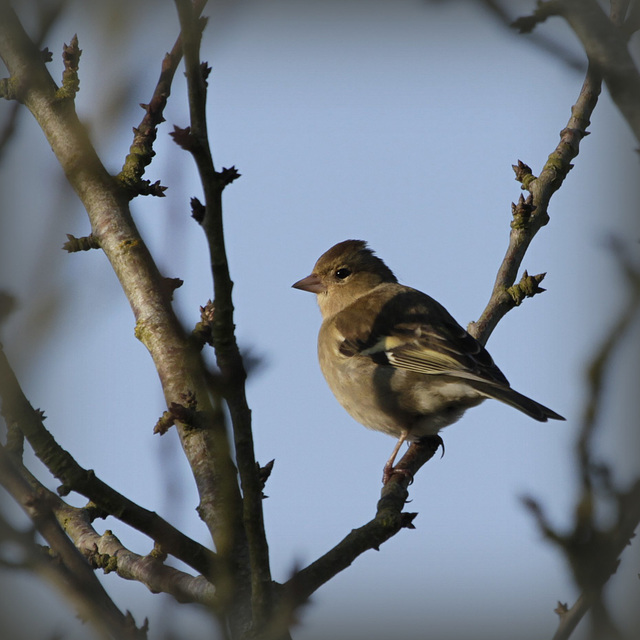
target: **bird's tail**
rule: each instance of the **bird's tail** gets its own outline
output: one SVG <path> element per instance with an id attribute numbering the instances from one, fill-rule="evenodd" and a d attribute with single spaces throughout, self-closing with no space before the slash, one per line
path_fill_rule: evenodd
<path id="1" fill-rule="evenodd" d="M 532 418 L 545 423 L 548 419 L 561 420 L 565 420 L 565 418 L 547 407 L 527 397 L 511 388 L 501 385 L 481 382 L 477 382 L 472 386 L 489 397 L 505 403 L 521 411 Z"/>

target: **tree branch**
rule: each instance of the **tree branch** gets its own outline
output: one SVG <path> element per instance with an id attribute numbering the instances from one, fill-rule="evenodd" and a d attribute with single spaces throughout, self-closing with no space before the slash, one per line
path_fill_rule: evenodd
<path id="1" fill-rule="evenodd" d="M 212 580 L 219 574 L 215 554 L 179 531 L 156 514 L 136 504 L 100 480 L 93 471 L 82 468 L 69 453 L 62 448 L 44 426 L 42 413 L 33 408 L 23 393 L 0 344 L 0 398 L 2 402 L 2 413 L 9 426 L 16 425 L 29 441 L 36 455 L 63 484 L 59 491 L 66 494 L 73 490 L 93 501 L 100 509 L 150 537 L 161 546 L 164 552 L 170 553 Z"/>
<path id="2" fill-rule="evenodd" d="M 367 550 L 373 549 L 378 550 L 381 545 L 404 528 L 415 528 L 412 523 L 417 514 L 402 512 L 408 496 L 407 488 L 417 472 L 427 461 L 431 459 L 441 444 L 441 440 L 436 437 L 423 439 L 413 444 L 395 467 L 396 471 L 382 489 L 375 516 L 372 520 L 361 527 L 353 530 L 336 546 L 305 568 L 297 572 L 284 584 L 280 594 L 280 617 L 287 620 L 296 608 L 305 602 L 312 593 L 340 572 L 350 566 L 355 559 Z M 284 615 L 283 611 L 287 611 L 289 615 Z"/>
<path id="3" fill-rule="evenodd" d="M 627 35 L 612 20 L 608 18 L 596 0 L 558 0 L 559 9 L 582 43 L 590 62 L 602 76 L 613 100 L 631 128 L 638 142 L 640 142 L 640 75 L 628 48 Z M 617 12 L 616 17 L 621 22 L 626 12 Z"/>
<path id="4" fill-rule="evenodd" d="M 610 372 L 612 359 L 640 308 L 640 274 L 625 257 L 623 251 L 617 250 L 618 255 L 629 284 L 629 300 L 593 358 L 588 371 L 588 391 L 576 453 L 581 483 L 581 493 L 575 507 L 573 531 L 562 533 L 554 529 L 546 519 L 540 505 L 534 499 L 526 498 L 525 504 L 533 514 L 544 536 L 561 549 L 569 562 L 575 582 L 582 592 L 579 598 L 571 608 L 561 607 L 559 626 L 553 640 L 566 640 L 588 610 L 597 611 L 594 623 L 603 627 L 610 627 L 610 620 L 602 601 L 602 589 L 617 569 L 619 556 L 629 544 L 640 521 L 640 477 L 625 490 L 614 485 L 609 467 L 594 460 L 591 443 L 596 429 L 599 425 L 605 379 Z M 598 499 L 612 506 L 616 515 L 616 522 L 607 528 L 602 527 L 596 522 L 595 513 Z"/>
<path id="5" fill-rule="evenodd" d="M 146 637 L 146 630 L 137 630 L 130 616 L 122 614 L 110 598 L 87 563 L 62 530 L 52 513 L 46 494 L 34 492 L 26 480 L 22 477 L 8 453 L 0 445 L 0 482 L 31 519 L 36 529 L 47 542 L 60 560 L 62 564 L 55 564 L 53 560 L 38 557 L 34 547 L 28 551 L 38 570 L 53 583 L 56 588 L 61 590 L 74 605 L 82 617 L 90 622 L 102 638 L 119 639 L 138 639 Z"/>
<path id="6" fill-rule="evenodd" d="M 566 176 L 573 166 L 570 162 L 578 155 L 580 142 L 588 134 L 587 129 L 601 89 L 601 77 L 591 66 L 587 73 L 578 98 L 571 111 L 571 116 L 566 126 L 560 133 L 560 142 L 556 148 L 549 156 L 539 177 L 535 177 L 528 166 L 520 161 L 514 168 L 516 178 L 531 195 L 525 200 L 521 197 L 518 205 L 513 205 L 513 218 L 507 251 L 498 272 L 490 299 L 478 321 L 470 323 L 467 331 L 484 345 L 502 317 L 519 303 L 509 290 L 513 286 L 528 247 L 537 233 L 549 220 L 547 209 L 552 196 L 561 186 Z"/>
<path id="7" fill-rule="evenodd" d="M 538 286 L 544 275 L 530 276 L 525 272 L 521 282 L 514 287 L 516 277 L 529 244 L 540 228 L 549 222 L 547 207 L 552 194 L 558 190 L 572 166 L 570 162 L 578 153 L 580 140 L 587 134 L 586 130 L 600 90 L 600 78 L 590 68 L 567 126 L 560 134 L 560 142 L 547 161 L 539 178 L 535 178 L 528 167 L 522 163 L 515 167 L 516 177 L 531 194 L 526 200 L 522 197 L 517 205 L 512 205 L 514 217 L 507 252 L 498 273 L 491 298 L 479 320 L 469 325 L 469 332 L 484 344 L 502 317 L 526 297 L 542 291 Z M 353 560 L 367 549 L 374 548 L 400 530 L 399 519 L 406 495 L 400 500 L 400 493 L 392 503 L 392 518 L 388 519 L 389 512 L 381 508 L 387 495 L 387 486 L 406 482 L 395 474 L 383 490 L 376 517 L 365 526 L 353 531 L 340 544 L 311 565 L 299 572 L 285 585 L 286 593 L 295 591 L 301 601 L 334 575 L 351 564 Z M 413 474 L 436 453 L 437 443 L 430 442 L 431 449 L 425 458 L 424 442 L 412 444 L 396 467 L 410 468 Z"/>
<path id="8" fill-rule="evenodd" d="M 197 408 L 190 423 L 176 422 L 182 445 L 191 467 L 200 497 L 199 514 L 207 525 L 218 548 L 227 549 L 232 532 L 229 523 L 240 516 L 241 504 L 226 429 L 221 413 L 212 406 L 205 368 L 198 353 L 193 349 L 173 311 L 160 274 L 135 226 L 128 207 L 129 194 L 105 169 L 90 142 L 86 131 L 79 121 L 72 100 L 58 98 L 56 86 L 14 12 L 2 1 L 0 5 L 0 54 L 12 76 L 6 87 L 30 109 L 44 132 L 70 183 L 84 204 L 90 219 L 93 233 L 111 264 L 122 286 L 136 319 L 136 334 L 149 350 L 158 372 L 168 407 L 183 404 L 186 398 L 193 398 Z"/>
<path id="9" fill-rule="evenodd" d="M 146 556 L 141 556 L 125 548 L 110 530 L 101 535 L 96 532 L 91 523 L 97 517 L 106 517 L 103 511 L 93 500 L 84 508 L 73 507 L 64 502 L 60 497 L 46 488 L 13 456 L 14 465 L 24 479 L 31 487 L 31 492 L 48 507 L 62 528 L 71 539 L 78 550 L 94 569 L 102 568 L 105 573 L 115 572 L 124 579 L 137 581 L 145 585 L 153 593 L 163 592 L 171 595 L 179 602 L 199 603 L 214 610 L 218 607 L 214 586 L 203 576 L 195 577 L 164 564 L 167 553 L 157 542 L 152 552 Z"/>
<path id="10" fill-rule="evenodd" d="M 192 153 L 199 172 L 205 199 L 204 211 L 199 217 L 209 248 L 214 290 L 214 312 L 211 324 L 211 338 L 223 382 L 224 394 L 231 418 L 236 455 L 243 496 L 243 519 L 250 564 L 251 594 L 254 627 L 259 629 L 263 627 L 271 609 L 271 592 L 272 588 L 268 549 L 264 525 L 262 505 L 262 485 L 255 455 L 251 424 L 251 413 L 247 403 L 245 385 L 247 374 L 236 340 L 232 294 L 233 283 L 230 276 L 224 236 L 222 208 L 222 190 L 239 175 L 234 169 L 215 170 L 207 132 L 206 109 L 207 77 L 210 70 L 200 59 L 201 24 L 196 19 L 189 0 L 175 0 L 181 25 L 189 95 L 190 123 L 189 130 L 176 130 L 175 140 Z M 239 544 L 244 541 L 239 535 L 237 552 L 239 561 L 245 552 Z"/>
<path id="11" fill-rule="evenodd" d="M 182 603 L 190 602 L 204 605 L 214 610 L 218 609 L 214 586 L 203 576 L 195 577 L 164 564 L 163 559 L 163 552 L 156 549 L 146 556 L 142 556 L 125 548 L 119 540 L 112 532 L 108 531 L 101 535 L 93 529 L 87 509 L 79 509 L 66 504 L 52 493 L 51 498 L 53 512 L 77 548 L 87 557 L 94 568 L 102 568 L 106 573 L 114 571 L 122 578 L 142 583 L 153 593 L 167 593 Z"/>
<path id="12" fill-rule="evenodd" d="M 579 38 L 585 50 L 591 66 L 603 77 L 612 98 L 634 133 L 636 140 L 640 141 L 640 75 L 628 48 L 628 40 L 640 27 L 640 9 L 635 1 L 632 6 L 627 18 L 629 0 L 612 0 L 609 19 L 596 0 L 548 0 L 539 3 L 533 15 L 517 19 L 513 25 L 523 33 L 527 33 L 550 16 L 563 16 Z"/>
<path id="13" fill-rule="evenodd" d="M 47 35 L 61 14 L 67 1 L 68 0 L 56 0 L 55 2 L 44 4 L 40 3 L 37 8 L 38 10 L 38 22 L 37 33 L 34 38 L 37 48 L 41 47 Z M 3 159 L 3 154 L 9 142 L 17 129 L 18 120 L 23 110 L 18 103 L 14 103 L 8 115 L 0 132 L 0 164 Z M 46 48 L 42 53 L 44 59 L 48 59 L 51 55 Z"/>
<path id="14" fill-rule="evenodd" d="M 172 82 L 183 53 L 182 39 L 179 35 L 171 51 L 165 55 L 162 64 L 161 73 L 151 99 L 148 104 L 140 104 L 145 110 L 145 114 L 140 124 L 134 128 L 134 139 L 127 157 L 120 173 L 117 177 L 126 188 L 130 190 L 132 196 L 149 194 L 160 196 L 164 195 L 165 187 L 160 187 L 157 182 L 152 186 L 148 180 L 142 181 L 145 169 L 151 162 L 155 154 L 153 147 L 157 134 L 157 127 L 164 121 L 163 112 L 170 94 Z M 195 0 L 193 7 L 193 11 L 195 18 L 199 16 L 204 8 L 207 0 Z"/>

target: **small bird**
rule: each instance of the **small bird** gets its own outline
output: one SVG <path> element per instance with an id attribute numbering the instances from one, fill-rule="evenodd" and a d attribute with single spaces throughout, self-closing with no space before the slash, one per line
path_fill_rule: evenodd
<path id="1" fill-rule="evenodd" d="M 399 283 L 393 273 L 362 240 L 346 240 L 335 245 L 319 258 L 311 274 L 291 286 L 295 288 L 315 293 L 323 319 L 318 338 L 318 353 L 321 370 L 333 394 L 352 417 L 365 426 L 398 438 L 396 445 L 384 468 L 383 484 L 393 475 L 395 458 L 403 442 L 437 435 L 441 429 L 457 421 L 468 408 L 478 405 L 487 398 L 497 399 L 542 422 L 549 419 L 564 420 L 559 414 L 514 390 L 484 347 L 457 323 L 444 307 L 428 295 Z"/>

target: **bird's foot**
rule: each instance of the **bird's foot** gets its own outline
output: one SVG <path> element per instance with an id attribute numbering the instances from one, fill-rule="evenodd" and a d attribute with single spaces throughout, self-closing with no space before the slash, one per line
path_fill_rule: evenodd
<path id="1" fill-rule="evenodd" d="M 402 440 L 400 440 L 394 452 L 383 468 L 382 484 L 386 484 L 394 474 L 400 474 L 410 478 L 410 485 L 413 481 L 415 475 L 407 469 L 396 467 L 394 463 L 397 451 Z M 429 448 L 435 453 L 441 447 L 442 453 L 441 457 L 444 456 L 445 446 L 442 437 L 438 434 L 426 436 L 414 443 L 420 446 Z"/>
<path id="2" fill-rule="evenodd" d="M 412 472 L 406 469 L 398 468 L 387 462 L 384 467 L 383 470 L 382 484 L 386 485 L 387 483 L 394 474 L 399 474 L 410 478 L 410 485 L 413 481 L 414 477 Z"/>
<path id="3" fill-rule="evenodd" d="M 437 452 L 438 448 L 442 448 L 441 459 L 444 455 L 445 451 L 445 446 L 442 437 L 438 434 L 423 437 L 418 440 L 418 444 L 426 446 L 435 447 L 434 453 Z"/>

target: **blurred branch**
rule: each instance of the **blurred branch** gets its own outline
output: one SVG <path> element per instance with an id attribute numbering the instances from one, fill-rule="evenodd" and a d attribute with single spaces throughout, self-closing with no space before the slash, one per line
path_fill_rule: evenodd
<path id="1" fill-rule="evenodd" d="M 249 590 L 254 628 L 263 629 L 272 608 L 272 584 L 262 506 L 262 485 L 255 455 L 251 424 L 251 413 L 247 403 L 245 385 L 247 374 L 235 335 L 234 314 L 232 295 L 233 283 L 230 276 L 225 244 L 222 209 L 222 192 L 226 186 L 240 175 L 233 168 L 216 171 L 209 143 L 206 116 L 207 80 L 210 69 L 200 58 L 200 46 L 203 24 L 194 13 L 190 0 L 175 0 L 181 25 L 189 96 L 190 126 L 187 130 L 176 128 L 174 136 L 175 141 L 192 154 L 199 172 L 204 194 L 204 211 L 201 204 L 198 220 L 204 231 L 209 248 L 214 292 L 214 312 L 211 319 L 211 338 L 223 384 L 224 395 L 231 418 L 236 456 L 243 496 L 243 529 L 237 528 L 235 549 L 240 591 Z M 249 567 L 243 567 L 248 550 Z M 250 583 L 241 583 L 250 577 Z"/>
<path id="2" fill-rule="evenodd" d="M 206 368 L 175 316 L 162 277 L 137 230 L 128 207 L 129 192 L 105 170 L 77 116 L 72 98 L 59 99 L 57 88 L 46 68 L 37 49 L 30 40 L 12 9 L 3 0 L 0 4 L 0 53 L 12 77 L 2 84 L 5 94 L 18 98 L 29 108 L 40 125 L 68 180 L 84 204 L 91 222 L 92 232 L 113 267 L 136 318 L 136 335 L 149 350 L 159 375 L 168 407 L 184 403 L 186 398 L 194 398 L 195 407 L 190 423 L 175 422 L 200 495 L 199 514 L 208 527 L 218 549 L 227 549 L 233 537 L 228 522 L 240 518 L 240 498 L 223 415 L 212 406 Z"/>
<path id="3" fill-rule="evenodd" d="M 621 30 L 606 15 L 596 0 L 559 0 L 560 11 L 583 44 L 591 65 L 595 67 L 602 76 L 613 100 L 631 128 L 638 142 L 640 142 L 640 75 L 628 48 L 627 39 Z M 625 17 L 621 11 L 618 16 Z"/>
<path id="4" fill-rule="evenodd" d="M 586 65 L 582 58 L 574 55 L 572 51 L 561 43 L 547 37 L 539 32 L 535 32 L 527 39 L 531 44 L 551 56 L 556 61 L 560 61 L 573 70 L 584 73 Z M 507 11 L 507 7 L 513 6 L 513 2 L 507 4 L 507 6 L 497 0 L 480 0 L 479 4 L 484 7 L 488 14 L 492 16 L 500 22 L 503 26 L 508 27 L 513 26 L 514 18 Z"/>
<path id="5" fill-rule="evenodd" d="M 33 39 L 37 47 L 40 48 L 44 42 L 51 29 L 61 14 L 68 0 L 57 0 L 52 2 L 38 4 L 38 22 L 37 31 Z M 20 103 L 12 103 L 9 113 L 0 132 L 0 164 L 3 159 L 3 154 L 6 148 L 13 136 L 16 130 L 19 117 L 22 112 Z M 42 54 L 47 57 L 48 52 L 43 51 Z"/>
<path id="6" fill-rule="evenodd" d="M 5 291 L 0 290 L 0 328 L 9 315 L 15 311 L 17 304 L 16 297 Z"/>
<path id="7" fill-rule="evenodd" d="M 137 629 L 130 614 L 122 614 L 110 598 L 85 560 L 60 527 L 52 512 L 46 493 L 35 492 L 21 475 L 4 447 L 0 446 L 0 483 L 23 509 L 33 523 L 36 529 L 49 544 L 55 556 L 47 557 L 31 542 L 22 537 L 22 547 L 27 556 L 29 566 L 44 576 L 73 603 L 81 617 L 92 624 L 101 638 L 117 640 L 122 639 L 138 639 L 146 637 L 146 628 Z M 5 530 L 9 524 L 3 522 Z"/>
<path id="8" fill-rule="evenodd" d="M 153 512 L 147 510 L 131 501 L 100 480 L 93 471 L 82 468 L 69 453 L 62 448 L 44 426 L 42 413 L 33 408 L 23 393 L 0 344 L 0 398 L 2 402 L 2 414 L 10 428 L 15 425 L 25 436 L 33 448 L 36 455 L 63 484 L 59 491 L 65 494 L 73 490 L 90 499 L 102 510 L 147 535 L 160 544 L 164 552 L 170 553 L 211 579 L 216 576 L 216 555 L 180 532 Z"/>
<path id="9" fill-rule="evenodd" d="M 610 499 L 617 511 L 617 523 L 606 531 L 601 529 L 592 521 L 592 514 L 587 511 L 594 505 L 586 505 L 596 496 L 584 497 L 576 507 L 574 530 L 566 534 L 562 534 L 550 528 L 550 532 L 545 532 L 547 538 L 553 542 L 563 551 L 573 572 L 574 580 L 582 592 L 574 605 L 561 611 L 559 626 L 552 640 L 567 640 L 586 613 L 591 610 L 594 614 L 593 618 L 594 638 L 608 637 L 616 631 L 602 599 L 602 591 L 608 580 L 616 571 L 619 564 L 619 557 L 630 544 L 640 520 L 640 479 L 636 481 L 628 490 L 618 489 Z M 542 508 L 530 499 L 526 499 L 525 504 L 534 515 Z M 541 520 L 536 516 L 539 526 Z"/>
<path id="10" fill-rule="evenodd" d="M 640 10 L 634 1 L 628 14 L 629 0 L 610 0 L 610 17 L 607 16 L 596 0 L 548 0 L 539 3 L 534 13 L 530 16 L 520 18 L 514 22 L 514 26 L 524 33 L 528 33 L 550 16 L 560 16 L 564 17 L 582 43 L 592 69 L 604 79 L 613 100 L 631 128 L 636 138 L 640 143 L 640 75 L 628 48 L 628 40 L 640 27 Z"/>
<path id="11" fill-rule="evenodd" d="M 605 381 L 611 371 L 613 358 L 626 337 L 629 327 L 640 309 L 640 273 L 616 243 L 621 268 L 629 285 L 628 301 L 592 360 L 588 370 L 588 394 L 582 420 L 582 425 L 576 447 L 580 477 L 580 495 L 575 507 L 573 531 L 562 533 L 554 529 L 545 516 L 542 507 L 533 499 L 527 498 L 525 502 L 545 536 L 563 551 L 572 570 L 574 580 L 583 593 L 571 608 L 561 607 L 560 623 L 553 640 L 566 640 L 588 610 L 593 610 L 594 637 L 602 637 L 612 632 L 613 626 L 602 599 L 602 589 L 617 569 L 620 555 L 629 544 L 640 521 L 640 477 L 626 489 L 614 484 L 610 467 L 593 459 L 592 442 L 595 431 L 602 422 L 601 416 Z M 616 522 L 606 529 L 596 522 L 597 502 L 602 502 L 613 508 Z"/>
<path id="12" fill-rule="evenodd" d="M 584 474 L 582 479 L 584 488 L 589 489 L 588 471 L 591 467 L 590 449 L 600 410 L 605 378 L 613 356 L 640 307 L 640 271 L 635 267 L 620 240 L 612 240 L 611 248 L 615 255 L 629 289 L 627 305 L 622 311 L 594 357 L 588 369 L 588 377 L 589 391 L 583 417 L 583 425 L 578 443 L 579 462 Z"/>

